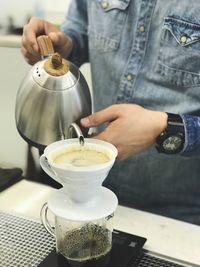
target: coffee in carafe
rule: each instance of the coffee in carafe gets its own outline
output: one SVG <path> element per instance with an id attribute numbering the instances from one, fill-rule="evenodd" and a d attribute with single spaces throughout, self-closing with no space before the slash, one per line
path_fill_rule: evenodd
<path id="1" fill-rule="evenodd" d="M 88 223 L 79 229 L 75 229 L 72 231 L 66 234 L 61 244 L 59 244 L 60 249 L 60 253 L 68 260 L 69 265 L 74 266 L 80 267 L 84 266 L 99 266 L 106 267 L 109 257 L 109 253 L 112 247 L 112 233 L 110 230 L 98 225 Z"/>

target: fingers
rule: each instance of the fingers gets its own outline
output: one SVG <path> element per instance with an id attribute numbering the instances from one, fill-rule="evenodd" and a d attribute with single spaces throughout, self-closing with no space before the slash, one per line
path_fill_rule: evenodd
<path id="1" fill-rule="evenodd" d="M 33 65 L 41 59 L 41 57 L 39 53 L 35 55 L 34 53 L 34 55 L 30 53 L 23 47 L 21 47 L 21 52 L 23 55 L 28 64 Z"/>
<path id="2" fill-rule="evenodd" d="M 118 116 L 118 112 L 117 114 L 116 108 L 115 106 L 111 106 L 101 111 L 95 113 L 85 118 L 81 119 L 81 121 L 80 121 L 82 126 L 87 128 L 94 127 L 98 126 L 104 123 L 109 122 L 117 118 Z"/>
<path id="3" fill-rule="evenodd" d="M 68 40 L 67 36 L 63 33 L 59 31 L 57 32 L 53 31 L 55 32 L 52 31 L 48 33 L 48 35 L 54 44 L 57 45 L 59 44 L 61 46 L 65 45 Z"/>
<path id="4" fill-rule="evenodd" d="M 21 51 L 27 62 L 32 65 L 36 62 L 41 58 L 39 48 L 36 40 L 37 36 L 45 34 L 46 35 L 50 32 L 59 32 L 58 28 L 54 25 L 48 22 L 38 18 L 31 18 L 31 19 L 28 24 L 25 25 L 23 29 L 22 41 L 21 46 Z"/>
<path id="5" fill-rule="evenodd" d="M 123 160 L 127 158 L 131 155 L 139 154 L 138 153 L 137 148 L 135 151 L 135 148 L 131 146 L 122 145 L 116 144 L 117 143 L 113 142 L 112 137 L 110 139 L 110 135 L 106 135 L 108 134 L 104 131 L 98 134 L 92 134 L 87 137 L 90 138 L 102 140 L 111 143 L 116 147 L 118 151 L 117 160 Z"/>
<path id="6" fill-rule="evenodd" d="M 137 154 L 138 154 L 137 148 L 135 151 L 135 148 L 132 146 L 125 146 L 121 145 L 123 146 L 116 146 L 117 150 L 118 150 L 118 154 L 116 159 L 119 160 L 124 160 L 131 156 L 133 156 Z"/>
<path id="7" fill-rule="evenodd" d="M 44 34 L 44 24 L 43 20 L 34 18 L 32 18 L 29 23 L 24 26 L 23 31 L 22 40 L 22 44 L 23 50 L 21 51 L 25 53 L 25 55 L 26 55 L 30 54 L 34 56 L 39 54 L 39 48 L 37 44 L 36 37 L 41 34 Z"/>
<path id="8" fill-rule="evenodd" d="M 91 136 L 93 139 L 97 139 L 102 140 L 107 142 L 111 142 L 110 138 L 110 134 L 109 136 L 106 132 L 106 130 L 103 131 L 97 134 L 96 133 L 91 135 Z"/>
<path id="9" fill-rule="evenodd" d="M 60 31 L 58 27 L 53 24 L 48 22 L 48 21 L 43 20 L 43 27 L 45 28 L 40 30 L 45 32 L 42 34 L 46 34 L 47 35 L 51 32 L 59 32 Z"/>
<path id="10" fill-rule="evenodd" d="M 67 58 L 71 52 L 73 47 L 73 42 L 71 38 L 63 33 L 59 31 L 60 32 L 50 32 L 48 35 L 52 41 L 54 48 L 55 51 L 60 53 L 64 58 Z"/>
<path id="11" fill-rule="evenodd" d="M 28 37 L 22 36 L 21 51 L 24 57 L 29 64 L 33 65 L 36 61 L 37 60 L 39 60 L 40 56 L 39 52 L 39 48 L 36 42 L 35 43 L 36 38 L 34 33 L 30 33 L 29 32 Z M 26 29 L 26 26 L 24 26 L 24 31 L 28 31 Z"/>

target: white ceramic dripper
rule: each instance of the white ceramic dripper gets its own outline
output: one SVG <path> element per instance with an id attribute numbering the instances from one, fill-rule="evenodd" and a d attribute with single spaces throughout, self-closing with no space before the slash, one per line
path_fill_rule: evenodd
<path id="1" fill-rule="evenodd" d="M 40 159 L 40 163 L 44 171 L 51 177 L 58 182 L 63 185 L 63 191 L 71 201 L 79 202 L 83 202 L 91 200 L 95 196 L 97 196 L 103 182 L 107 176 L 114 163 L 115 159 L 117 155 L 117 149 L 111 144 L 97 139 L 85 138 L 85 142 L 84 149 L 90 149 L 106 153 L 110 159 L 107 163 L 100 164 L 89 166 L 79 167 L 71 165 L 65 166 L 61 166 L 53 162 L 53 155 L 61 153 L 65 148 L 72 150 L 78 146 L 79 146 L 79 141 L 77 137 L 72 139 L 62 140 L 54 143 L 50 145 L 45 149 L 43 154 Z"/>

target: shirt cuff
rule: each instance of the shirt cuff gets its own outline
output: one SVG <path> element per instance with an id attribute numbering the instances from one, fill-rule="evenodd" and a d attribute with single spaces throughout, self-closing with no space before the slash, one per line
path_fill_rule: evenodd
<path id="1" fill-rule="evenodd" d="M 183 120 L 185 131 L 185 143 L 182 151 L 180 152 L 181 154 L 186 156 L 192 154 L 200 154 L 200 117 L 196 116 L 188 115 L 181 115 L 181 116 Z"/>

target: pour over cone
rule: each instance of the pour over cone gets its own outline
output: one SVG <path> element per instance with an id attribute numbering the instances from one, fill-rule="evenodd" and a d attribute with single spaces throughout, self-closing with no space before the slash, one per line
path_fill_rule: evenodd
<path id="1" fill-rule="evenodd" d="M 97 196 L 103 182 L 107 176 L 115 161 L 117 154 L 117 149 L 111 144 L 107 142 L 95 139 L 85 138 L 85 146 L 89 149 L 106 152 L 109 156 L 109 160 L 107 162 L 90 166 L 79 167 L 70 165 L 66 166 L 60 166 L 54 163 L 53 158 L 53 154 L 61 152 L 63 149 L 68 148 L 79 145 L 79 138 L 74 138 L 72 139 L 62 140 L 51 144 L 45 149 L 43 154 L 40 159 L 40 163 L 45 172 L 51 177 L 55 180 L 63 185 L 63 190 L 66 195 L 71 201 L 78 202 L 86 202 L 91 200 Z"/>
<path id="2" fill-rule="evenodd" d="M 89 200 L 98 195 L 98 193 L 104 180 L 105 180 L 109 172 L 113 165 L 114 161 L 112 161 L 107 164 L 103 164 L 97 168 L 96 169 L 84 170 L 79 171 L 79 170 L 68 171 L 66 172 L 66 176 L 62 177 L 60 175 L 60 180 L 63 186 L 63 189 L 68 196 L 72 201 L 80 202 L 84 202 Z"/>

